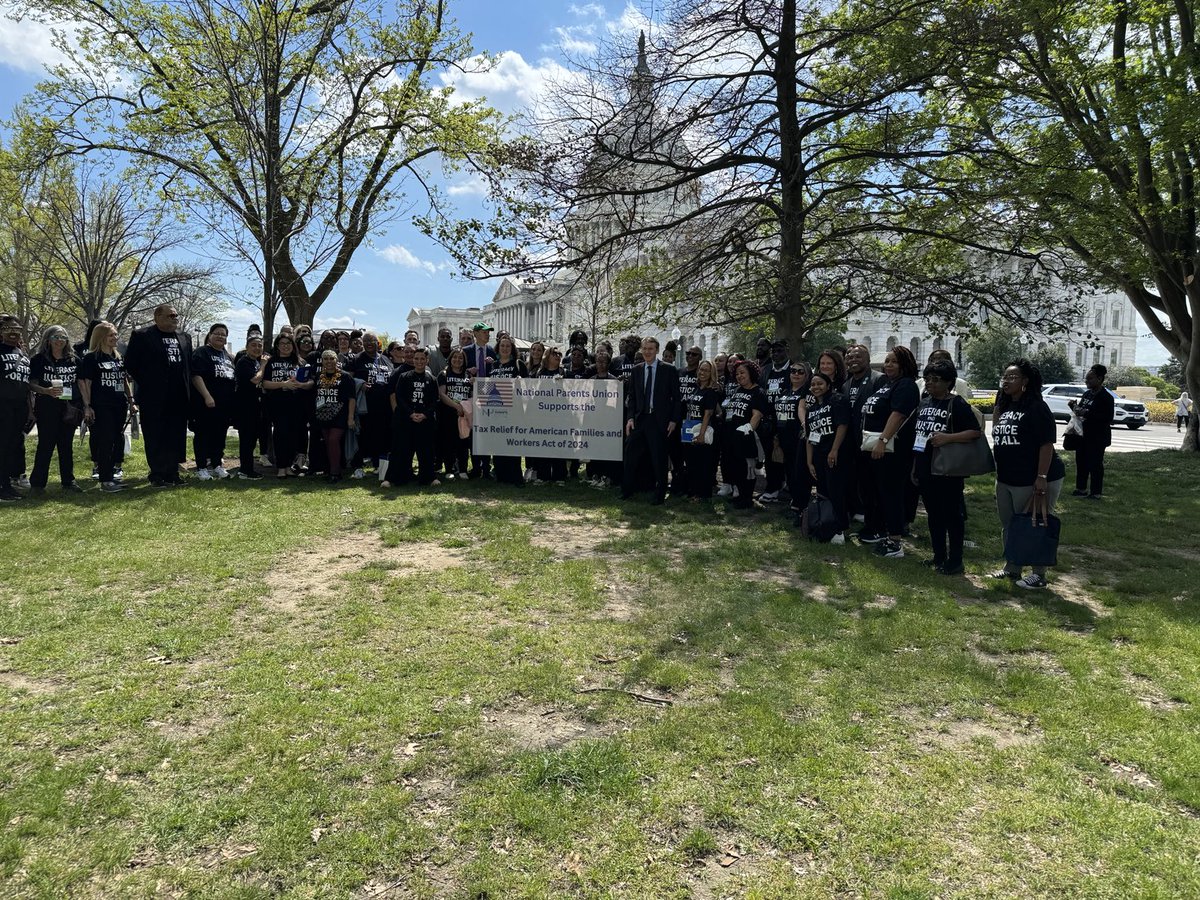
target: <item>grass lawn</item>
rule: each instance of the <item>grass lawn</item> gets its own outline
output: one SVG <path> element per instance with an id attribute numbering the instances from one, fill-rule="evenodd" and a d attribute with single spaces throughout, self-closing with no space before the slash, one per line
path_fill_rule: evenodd
<path id="1" fill-rule="evenodd" d="M 775 509 L 742 516 L 718 506 L 625 504 L 584 486 L 515 489 L 475 482 L 384 495 L 371 483 L 235 482 L 64 498 L 56 493 L 2 509 L 5 572 L 0 593 L 0 897 L 896 897 L 1200 897 L 1200 457 L 1159 451 L 1110 456 L 1107 501 L 1063 500 L 1064 548 L 1049 591 L 1029 592 L 984 579 L 1001 557 L 988 480 L 970 484 L 968 578 L 941 578 L 921 566 L 921 540 L 904 560 L 879 559 L 860 547 L 807 544 Z"/>

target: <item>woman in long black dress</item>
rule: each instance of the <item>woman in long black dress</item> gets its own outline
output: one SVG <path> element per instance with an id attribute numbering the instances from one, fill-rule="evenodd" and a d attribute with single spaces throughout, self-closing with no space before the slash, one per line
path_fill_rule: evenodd
<path id="1" fill-rule="evenodd" d="M 101 491 L 118 492 L 124 487 L 114 479 L 114 472 L 122 466 L 124 451 L 124 427 L 130 411 L 136 408 L 121 356 L 117 348 L 118 338 L 117 330 L 111 323 L 101 322 L 94 328 L 89 345 L 91 351 L 82 359 L 78 372 L 78 383 L 84 406 L 84 418 L 89 427 L 91 454 L 99 473 Z"/>

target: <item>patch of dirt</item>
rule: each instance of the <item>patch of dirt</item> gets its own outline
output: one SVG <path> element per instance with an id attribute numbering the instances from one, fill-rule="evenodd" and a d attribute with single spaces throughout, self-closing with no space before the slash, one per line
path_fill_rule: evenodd
<path id="1" fill-rule="evenodd" d="M 981 664 L 1002 671 L 1009 671 L 1019 668 L 1031 668 L 1042 674 L 1058 677 L 1065 677 L 1069 674 L 1053 655 L 1044 651 L 1033 649 L 1010 651 L 989 651 L 978 646 L 979 635 L 969 645 L 969 653 Z"/>
<path id="2" fill-rule="evenodd" d="M 532 545 L 552 552 L 556 558 L 569 560 L 609 558 L 614 554 L 598 550 L 600 546 L 628 533 L 628 525 L 578 519 L 577 520 L 555 521 L 553 529 L 544 529 L 544 523 L 536 523 L 529 540 Z"/>
<path id="3" fill-rule="evenodd" d="M 876 594 L 874 599 L 863 604 L 863 608 L 869 609 L 886 610 L 892 609 L 896 606 L 897 602 L 895 597 L 880 594 Z"/>
<path id="4" fill-rule="evenodd" d="M 424 572 L 440 572 L 463 563 L 466 557 L 465 549 L 447 548 L 425 542 L 405 543 L 395 547 L 384 546 L 377 534 L 370 532 L 340 532 L 326 542 L 298 549 L 288 560 L 286 565 L 272 570 L 267 577 L 268 596 L 266 602 L 272 609 L 292 614 L 319 608 L 326 597 L 338 596 L 344 589 L 344 577 L 371 564 L 387 564 L 395 577 Z"/>
<path id="5" fill-rule="evenodd" d="M 1122 763 L 1115 759 L 1102 756 L 1101 760 L 1115 779 L 1122 782 L 1144 790 L 1158 789 L 1161 785 L 1136 766 Z"/>
<path id="6" fill-rule="evenodd" d="M 641 606 L 636 599 L 639 591 L 639 587 L 626 581 L 618 580 L 605 585 L 604 589 L 605 603 L 603 607 L 591 615 L 592 620 L 604 620 L 620 622 L 632 622 L 639 618 L 642 612 Z"/>
<path id="7" fill-rule="evenodd" d="M 186 743 L 205 737 L 220 727 L 223 723 L 223 718 L 213 715 L 205 715 L 188 722 L 180 722 L 174 721 L 166 722 L 151 720 L 147 724 L 169 741 L 176 743 Z"/>
<path id="8" fill-rule="evenodd" d="M 1200 562 L 1200 552 L 1176 547 L 1159 547 L 1160 550 L 1174 556 L 1193 562 Z"/>
<path id="9" fill-rule="evenodd" d="M 1183 700 L 1167 696 L 1150 678 L 1141 674 L 1126 672 L 1123 676 L 1123 680 L 1134 696 L 1139 705 L 1157 711 L 1176 711 L 1188 708 L 1190 704 Z"/>
<path id="10" fill-rule="evenodd" d="M 482 715 L 485 728 L 491 731 L 502 733 L 512 743 L 522 750 L 539 750 L 556 749 L 586 738 L 604 737 L 612 733 L 613 729 L 582 721 L 570 711 L 546 706 L 534 706 L 527 708 L 516 708 L 510 707 L 484 710 Z"/>
<path id="11" fill-rule="evenodd" d="M 58 686 L 51 681 L 29 677 L 14 671 L 0 671 L 0 690 L 5 692 L 24 693 L 37 696 L 51 694 L 57 690 Z"/>
<path id="12" fill-rule="evenodd" d="M 1075 575 L 1068 573 L 1055 573 L 1050 582 L 1049 590 L 1068 602 L 1084 607 L 1089 610 L 1097 620 L 1111 616 L 1111 610 L 1094 598 L 1089 588 Z"/>
<path id="13" fill-rule="evenodd" d="M 931 717 L 922 711 L 909 708 L 903 716 L 911 726 L 915 726 L 914 739 L 919 748 L 928 753 L 941 750 L 964 751 L 980 740 L 989 742 L 999 750 L 1032 746 L 1042 741 L 1043 733 L 1032 720 L 1020 721 L 992 707 L 986 707 L 987 720 L 955 716 L 948 710 L 939 710 Z"/>

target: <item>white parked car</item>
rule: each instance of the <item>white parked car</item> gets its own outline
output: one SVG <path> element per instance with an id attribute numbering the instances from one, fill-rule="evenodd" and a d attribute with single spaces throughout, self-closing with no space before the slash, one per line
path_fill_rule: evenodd
<path id="1" fill-rule="evenodd" d="M 1066 422 L 1070 420 L 1071 412 L 1068 402 L 1080 398 L 1087 388 L 1081 384 L 1048 384 L 1043 387 L 1042 395 L 1056 420 Z M 1145 406 L 1141 402 L 1125 400 L 1110 390 L 1109 392 L 1114 398 L 1114 426 L 1124 425 L 1133 431 L 1148 423 L 1148 414 Z"/>

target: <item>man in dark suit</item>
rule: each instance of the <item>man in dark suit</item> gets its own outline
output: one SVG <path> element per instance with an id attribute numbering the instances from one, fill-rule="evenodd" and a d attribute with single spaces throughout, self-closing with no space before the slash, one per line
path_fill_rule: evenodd
<path id="1" fill-rule="evenodd" d="M 667 487 L 668 440 L 678 428 L 683 414 L 677 369 L 658 360 L 659 342 L 651 336 L 641 342 L 642 362 L 634 366 L 628 381 L 628 418 L 625 429 L 626 437 L 622 498 L 629 498 L 634 491 L 644 456 L 649 455 L 655 482 L 654 505 L 664 503 Z"/>
<path id="2" fill-rule="evenodd" d="M 181 483 L 178 466 L 186 459 L 186 442 L 191 382 L 190 363 L 193 347 L 187 332 L 178 332 L 179 315 L 173 305 L 163 304 L 154 309 L 154 323 L 132 334 L 125 356 L 125 368 L 134 381 L 137 402 L 142 418 L 141 422 L 151 485 L 165 487 Z"/>

